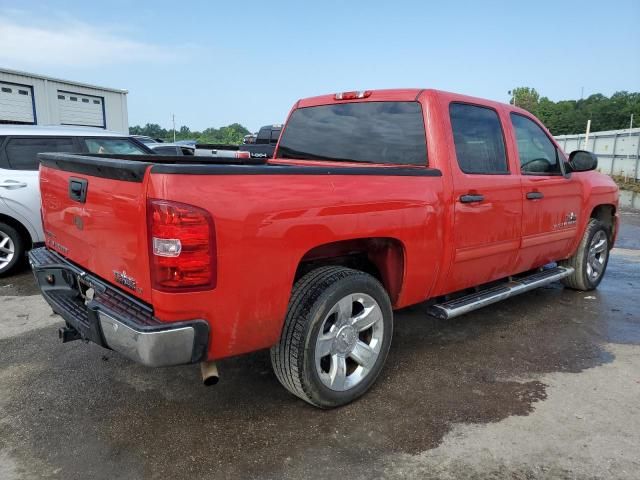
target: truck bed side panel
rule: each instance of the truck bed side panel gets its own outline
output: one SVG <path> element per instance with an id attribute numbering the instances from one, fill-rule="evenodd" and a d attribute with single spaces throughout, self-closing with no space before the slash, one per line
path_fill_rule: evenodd
<path id="1" fill-rule="evenodd" d="M 158 318 L 168 321 L 183 318 L 206 318 L 211 326 L 210 358 L 219 358 L 268 347 L 278 341 L 299 260 L 314 247 L 336 241 L 367 237 L 381 237 L 397 239 L 403 245 L 405 258 L 402 290 L 395 306 L 399 307 L 421 301 L 426 298 L 439 270 L 443 234 L 442 215 L 442 177 L 366 175 L 201 175 L 155 174 L 151 171 L 148 196 L 187 203 L 207 209 L 214 217 L 217 246 L 217 285 L 214 291 L 184 294 L 168 294 L 153 290 L 153 303 Z"/>

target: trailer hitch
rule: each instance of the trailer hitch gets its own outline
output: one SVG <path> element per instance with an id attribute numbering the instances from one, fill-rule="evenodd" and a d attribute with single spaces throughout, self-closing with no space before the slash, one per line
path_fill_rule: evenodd
<path id="1" fill-rule="evenodd" d="M 62 342 L 63 343 L 71 342 L 72 341 L 81 339 L 81 334 L 75 328 L 68 326 L 60 327 L 58 331 L 58 335 Z"/>

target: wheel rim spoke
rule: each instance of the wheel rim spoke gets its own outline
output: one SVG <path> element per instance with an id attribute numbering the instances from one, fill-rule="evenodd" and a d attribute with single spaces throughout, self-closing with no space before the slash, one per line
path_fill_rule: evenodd
<path id="1" fill-rule="evenodd" d="M 350 357 L 365 369 L 370 370 L 374 365 L 378 355 L 376 351 L 368 345 L 362 341 L 358 341 L 350 355 Z"/>
<path id="2" fill-rule="evenodd" d="M 596 253 L 600 253 L 604 251 L 606 247 L 606 243 L 607 243 L 605 239 L 602 239 L 599 241 L 594 245 L 593 244 L 592 250 Z"/>
<path id="3" fill-rule="evenodd" d="M 330 383 L 331 387 L 337 390 L 343 390 L 346 382 L 346 359 L 342 356 L 336 355 L 331 356 L 331 369 L 329 373 L 330 379 Z"/>
<path id="4" fill-rule="evenodd" d="M 335 338 L 335 335 L 330 332 L 321 336 L 318 340 L 316 344 L 316 356 L 320 356 L 321 358 L 331 353 Z"/>
<path id="5" fill-rule="evenodd" d="M 15 252 L 15 248 L 11 239 L 6 233 L 0 232 L 0 268 L 5 268 L 13 259 Z"/>
<path id="6" fill-rule="evenodd" d="M 596 273 L 601 273 L 602 269 L 603 269 L 604 263 L 600 261 L 597 259 L 595 259 L 592 265 L 593 269 Z"/>
<path id="7" fill-rule="evenodd" d="M 374 304 L 369 306 L 365 306 L 363 311 L 358 315 L 352 319 L 352 325 L 360 332 L 367 330 L 379 321 L 382 320 L 382 315 L 380 309 L 377 304 Z"/>
<path id="8" fill-rule="evenodd" d="M 336 305 L 334 309 L 337 314 L 337 324 L 342 325 L 348 322 L 351 317 L 353 310 L 353 302 L 351 296 L 347 296 L 340 300 Z"/>

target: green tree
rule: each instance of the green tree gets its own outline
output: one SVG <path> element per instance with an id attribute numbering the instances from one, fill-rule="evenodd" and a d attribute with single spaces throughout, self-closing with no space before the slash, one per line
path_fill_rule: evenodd
<path id="1" fill-rule="evenodd" d="M 588 119 L 592 121 L 591 130 L 596 131 L 611 130 L 628 128 L 631 115 L 638 119 L 636 124 L 640 126 L 640 93 L 622 91 L 614 93 L 610 98 L 598 93 L 581 100 L 561 100 L 555 103 L 546 97 L 540 97 L 535 89 L 528 87 L 519 87 L 508 93 L 512 96 L 510 104 L 515 96 L 516 105 L 529 111 L 538 117 L 554 135 L 584 133 Z"/>
<path id="2" fill-rule="evenodd" d="M 515 105 L 528 111 L 535 115 L 538 107 L 540 96 L 535 88 L 525 87 L 518 87 L 510 91 L 511 98 L 510 103 Z"/>
<path id="3" fill-rule="evenodd" d="M 176 140 L 195 140 L 199 143 L 240 144 L 244 136 L 251 133 L 247 128 L 237 122 L 217 129 L 212 127 L 207 128 L 202 131 L 193 131 L 187 126 L 181 126 L 176 132 Z M 128 129 L 131 135 L 145 135 L 154 138 L 159 138 L 169 142 L 173 142 L 173 129 L 167 130 L 156 124 L 150 124 L 148 123 L 144 126 L 132 126 Z"/>
<path id="4" fill-rule="evenodd" d="M 130 127 L 129 132 L 133 135 L 143 135 L 148 136 L 154 138 L 164 138 L 168 135 L 168 131 L 157 124 L 153 124 L 147 123 L 144 127 L 136 126 Z"/>

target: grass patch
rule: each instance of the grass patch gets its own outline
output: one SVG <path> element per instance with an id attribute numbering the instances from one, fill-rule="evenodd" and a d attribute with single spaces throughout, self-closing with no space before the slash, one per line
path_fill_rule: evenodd
<path id="1" fill-rule="evenodd" d="M 613 179 L 620 189 L 626 190 L 638 193 L 640 193 L 640 181 L 636 181 L 631 178 L 627 178 L 625 182 L 625 177 L 621 176 L 612 176 Z"/>
<path id="2" fill-rule="evenodd" d="M 640 193 L 640 181 L 636 180 L 632 178 L 626 178 L 626 182 L 624 177 L 617 175 L 613 175 L 613 180 L 618 186 L 622 190 L 628 190 L 632 192 Z"/>

